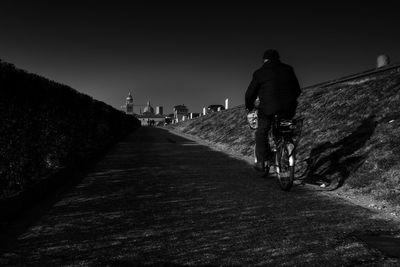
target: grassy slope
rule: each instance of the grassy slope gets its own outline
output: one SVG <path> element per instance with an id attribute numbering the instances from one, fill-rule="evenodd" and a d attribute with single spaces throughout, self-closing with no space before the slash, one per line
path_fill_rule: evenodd
<path id="1" fill-rule="evenodd" d="M 303 132 L 298 151 L 298 165 L 302 167 L 303 179 L 308 183 L 328 182 L 333 188 L 354 189 L 360 193 L 367 193 L 378 199 L 388 201 L 396 205 L 400 205 L 400 158 L 400 67 L 393 69 L 342 82 L 327 86 L 321 85 L 304 89 L 300 99 L 298 114 L 305 118 Z M 239 106 L 228 110 L 212 114 L 193 120 L 169 126 L 173 130 L 196 136 L 248 156 L 253 155 L 254 133 L 246 124 L 244 106 Z"/>

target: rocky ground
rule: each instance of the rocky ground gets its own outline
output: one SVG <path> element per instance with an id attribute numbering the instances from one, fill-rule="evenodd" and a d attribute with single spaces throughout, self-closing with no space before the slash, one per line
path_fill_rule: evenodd
<path id="1" fill-rule="evenodd" d="M 163 129 L 143 127 L 119 144 L 85 176 L 81 183 L 61 196 L 58 202 L 47 209 L 42 217 L 16 237 L 2 233 L 4 243 L 0 255 L 0 266 L 18 265 L 51 266 L 131 266 L 144 265 L 183 266 L 192 265 L 222 266 L 276 265 L 351 266 L 357 265 L 374 266 L 395 266 L 400 264 L 397 259 L 366 243 L 362 236 L 386 233 L 396 238 L 399 231 L 399 221 L 373 210 L 310 189 L 305 186 L 296 186 L 288 193 L 279 190 L 273 179 L 261 178 L 246 161 L 235 156 L 213 150 L 194 141 L 170 133 Z M 9 233 L 19 232 L 11 227 Z"/>

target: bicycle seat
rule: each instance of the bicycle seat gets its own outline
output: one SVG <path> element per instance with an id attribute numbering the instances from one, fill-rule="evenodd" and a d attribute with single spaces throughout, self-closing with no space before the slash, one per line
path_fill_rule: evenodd
<path id="1" fill-rule="evenodd" d="M 303 119 L 301 118 L 297 118 L 289 119 L 280 117 L 276 115 L 275 118 L 275 127 L 278 132 L 282 134 L 295 134 L 295 132 L 297 132 L 301 130 L 303 122 Z"/>

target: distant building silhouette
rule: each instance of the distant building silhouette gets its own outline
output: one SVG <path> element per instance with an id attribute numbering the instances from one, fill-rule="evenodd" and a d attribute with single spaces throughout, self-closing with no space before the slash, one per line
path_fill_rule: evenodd
<path id="1" fill-rule="evenodd" d="M 154 114 L 154 108 L 150 105 L 150 101 L 148 101 L 147 104 L 143 110 L 143 114 Z"/>
<path id="2" fill-rule="evenodd" d="M 184 105 L 177 105 L 173 107 L 174 116 L 174 120 L 175 122 L 179 122 L 183 120 L 184 118 L 188 118 L 188 112 L 189 112 L 188 108 Z"/>
<path id="3" fill-rule="evenodd" d="M 131 92 L 129 92 L 128 97 L 126 99 L 125 112 L 128 114 L 134 114 L 133 107 L 134 107 L 133 98 L 131 94 Z"/>
<path id="4" fill-rule="evenodd" d="M 200 116 L 200 113 L 189 113 L 189 118 L 192 119 L 196 118 Z"/>
<path id="5" fill-rule="evenodd" d="M 225 110 L 225 107 L 223 105 L 217 104 L 213 104 L 215 105 L 209 105 L 207 108 L 207 113 L 209 113 L 216 112 L 221 110 Z"/>
<path id="6" fill-rule="evenodd" d="M 172 113 L 165 116 L 165 122 L 168 124 L 172 123 L 174 119 L 174 114 Z"/>
<path id="7" fill-rule="evenodd" d="M 135 114 L 136 117 L 141 121 L 141 125 L 144 126 L 152 126 L 165 123 L 165 116 L 164 116 L 161 114 L 156 114 L 154 113 L 154 109 L 151 105 L 149 100 L 144 108 L 142 114 Z"/>
<path id="8" fill-rule="evenodd" d="M 163 107 L 161 106 L 156 106 L 156 114 L 159 115 L 163 115 Z"/>
<path id="9" fill-rule="evenodd" d="M 154 110 L 155 109 L 151 106 L 150 101 L 148 101 L 146 106 L 144 106 L 143 111 L 142 113 L 142 105 L 137 105 L 139 108 L 139 114 L 134 113 L 134 108 L 135 106 L 133 101 L 133 97 L 130 91 L 127 97 L 125 105 L 123 107 L 122 105 L 122 110 L 127 114 L 133 115 L 141 121 L 141 125 L 144 126 L 151 126 L 159 124 L 164 124 L 165 122 L 165 116 L 162 115 L 162 110 L 163 110 L 162 106 L 157 106 L 157 112 L 155 115 Z"/>

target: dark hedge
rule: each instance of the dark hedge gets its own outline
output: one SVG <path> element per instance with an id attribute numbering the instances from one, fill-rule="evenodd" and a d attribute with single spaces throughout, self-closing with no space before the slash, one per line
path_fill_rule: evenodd
<path id="1" fill-rule="evenodd" d="M 109 147 L 135 129 L 140 127 L 140 123 L 135 117 L 127 115 L 102 102 L 96 100 L 69 87 L 17 68 L 11 64 L 0 61 L 0 197 L 6 197 L 23 190 L 43 178 L 61 169 L 71 168 L 92 158 Z"/>

